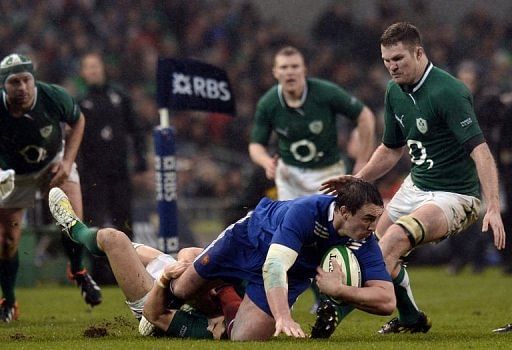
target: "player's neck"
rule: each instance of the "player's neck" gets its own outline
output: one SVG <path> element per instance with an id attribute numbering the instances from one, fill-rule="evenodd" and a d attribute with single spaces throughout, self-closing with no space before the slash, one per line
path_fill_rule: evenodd
<path id="1" fill-rule="evenodd" d="M 305 92 L 305 84 L 301 87 L 296 89 L 290 90 L 287 91 L 283 90 L 283 96 L 285 100 L 287 105 L 292 108 L 296 108 L 300 107 L 303 103 L 303 95 Z"/>

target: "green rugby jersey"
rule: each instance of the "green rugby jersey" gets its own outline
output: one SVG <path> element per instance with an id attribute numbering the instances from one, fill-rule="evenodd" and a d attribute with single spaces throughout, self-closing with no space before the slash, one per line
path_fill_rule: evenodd
<path id="1" fill-rule="evenodd" d="M 474 112 L 472 96 L 463 83 L 430 63 L 420 81 L 408 92 L 393 81 L 388 84 L 385 100 L 385 128 L 383 138 L 383 144 L 393 149 L 407 144 L 412 163 L 411 174 L 414 185 L 423 190 L 432 190 L 452 192 L 479 197 L 479 182 L 474 162 L 468 153 L 463 149 L 462 144 L 475 137 L 483 137 Z"/>
<path id="2" fill-rule="evenodd" d="M 336 121 L 338 115 L 341 114 L 352 120 L 356 121 L 363 107 L 362 103 L 339 86 L 324 80 L 309 78 L 306 82 L 306 87 L 302 99 L 302 106 L 298 108 L 292 108 L 288 107 L 282 94 L 281 87 L 277 85 L 270 89 L 258 102 L 251 134 L 251 142 L 267 145 L 272 132 L 276 132 L 278 136 L 279 153 L 283 161 L 287 164 L 304 168 L 317 168 L 331 165 L 340 160 L 338 144 Z"/>
<path id="3" fill-rule="evenodd" d="M 3 98 L 0 104 L 0 169 L 14 169 L 17 174 L 25 174 L 39 171 L 51 161 L 62 148 L 63 133 L 60 123 L 74 124 L 80 118 L 80 109 L 71 96 L 61 87 L 36 81 L 36 94 L 34 106 L 21 117 L 14 117 L 7 111 L 5 90 L 1 90 Z"/>

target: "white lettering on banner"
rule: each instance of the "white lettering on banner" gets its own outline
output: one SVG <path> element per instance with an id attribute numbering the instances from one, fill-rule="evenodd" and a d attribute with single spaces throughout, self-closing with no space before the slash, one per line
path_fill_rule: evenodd
<path id="1" fill-rule="evenodd" d="M 156 196 L 158 201 L 164 201 L 169 202 L 173 201 L 177 199 L 177 185 L 176 162 L 176 158 L 173 156 L 164 156 L 166 157 L 155 156 L 156 182 Z"/>
<path id="2" fill-rule="evenodd" d="M 194 77 L 193 79 L 194 93 L 196 96 L 198 95 L 204 98 L 206 97 L 205 86 L 205 80 L 202 78 L 198 77 Z"/>
<path id="3" fill-rule="evenodd" d="M 225 81 L 220 81 L 208 78 L 208 79 L 198 76 L 189 76 L 179 73 L 173 73 L 173 94 L 188 95 L 193 95 L 210 99 L 218 99 L 222 101 L 229 101 L 231 98 L 231 94 L 228 88 L 228 83 Z"/>
<path id="4" fill-rule="evenodd" d="M 161 251 L 168 253 L 176 253 L 178 250 L 179 245 L 179 241 L 178 237 L 160 237 L 158 240 L 158 246 Z"/>

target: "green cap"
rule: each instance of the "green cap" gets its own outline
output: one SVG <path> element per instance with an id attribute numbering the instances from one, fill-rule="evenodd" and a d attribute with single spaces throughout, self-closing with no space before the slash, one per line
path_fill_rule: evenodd
<path id="1" fill-rule="evenodd" d="M 18 54 L 11 54 L 2 59 L 0 63 L 0 80 L 3 84 L 10 75 L 24 72 L 28 72 L 34 76 L 34 71 L 33 64 L 30 58 L 26 56 Z"/>

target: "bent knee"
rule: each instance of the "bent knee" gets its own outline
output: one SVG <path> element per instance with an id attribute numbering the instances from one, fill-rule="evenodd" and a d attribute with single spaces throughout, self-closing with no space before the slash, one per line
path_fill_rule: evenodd
<path id="1" fill-rule="evenodd" d="M 405 229 L 399 225 L 394 224 L 389 228 L 379 241 L 379 246 L 380 246 L 384 256 L 387 256 L 391 254 L 395 255 L 399 257 L 403 255 L 408 252 L 412 248 L 411 243 L 408 237 Z"/>
<path id="2" fill-rule="evenodd" d="M 98 230 L 96 239 L 99 246 L 103 248 L 103 250 L 107 250 L 110 246 L 120 246 L 121 242 L 126 242 L 131 243 L 127 235 L 123 232 L 113 228 L 106 228 Z"/>

